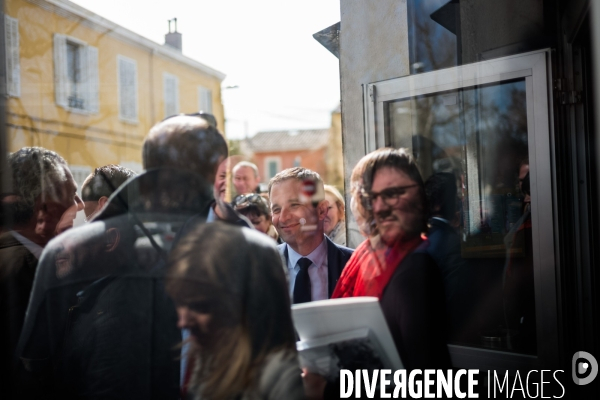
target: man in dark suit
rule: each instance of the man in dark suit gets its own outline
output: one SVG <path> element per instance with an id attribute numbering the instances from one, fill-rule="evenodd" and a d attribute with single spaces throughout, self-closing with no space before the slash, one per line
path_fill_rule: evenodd
<path id="1" fill-rule="evenodd" d="M 55 152 L 39 147 L 25 147 L 10 155 L 8 160 L 12 179 L 13 192 L 4 196 L 2 200 L 3 224 L 7 231 L 0 235 L 0 379 L 4 382 L 1 386 L 10 398 L 10 386 L 13 381 L 14 353 L 22 327 L 39 258 L 44 247 L 57 233 L 58 222 L 62 221 L 65 227 L 72 226 L 76 212 L 83 209 L 83 204 L 77 193 L 77 186 L 63 158 Z"/>
<path id="2" fill-rule="evenodd" d="M 324 235 L 324 225 L 328 204 L 324 197 L 323 181 L 317 173 L 301 167 L 295 167 L 283 171 L 274 176 L 269 183 L 269 192 L 273 223 L 284 243 L 278 246 L 280 253 L 284 256 L 289 276 L 290 290 L 294 304 L 330 298 L 342 271 L 354 250 L 335 244 Z"/>

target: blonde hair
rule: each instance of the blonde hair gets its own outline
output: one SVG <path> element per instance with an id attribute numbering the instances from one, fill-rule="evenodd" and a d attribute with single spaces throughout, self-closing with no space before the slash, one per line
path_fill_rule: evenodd
<path id="1" fill-rule="evenodd" d="M 325 184 L 324 186 L 324 190 L 326 194 L 330 194 L 331 195 L 336 199 L 335 202 L 338 210 L 339 218 L 341 221 L 345 221 L 345 204 L 344 199 L 340 192 L 339 193 L 338 189 L 331 185 Z"/>

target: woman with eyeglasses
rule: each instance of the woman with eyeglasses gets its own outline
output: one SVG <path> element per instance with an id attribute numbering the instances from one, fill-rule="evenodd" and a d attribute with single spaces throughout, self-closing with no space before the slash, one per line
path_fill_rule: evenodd
<path id="1" fill-rule="evenodd" d="M 279 244 L 283 243 L 272 223 L 272 219 L 268 201 L 266 198 L 259 194 L 252 193 L 238 195 L 234 198 L 232 205 L 235 210 L 249 219 L 252 223 L 255 229 L 267 235 L 273 239 Z"/>
<path id="2" fill-rule="evenodd" d="M 189 348 L 183 356 L 186 361 L 183 369 L 182 399 L 273 399 L 305 399 L 295 344 L 295 335 L 291 317 L 290 299 L 281 258 L 273 242 L 254 230 L 216 223 L 196 225 L 180 240 L 169 256 L 166 290 L 174 301 L 178 316 L 178 327 L 189 331 Z"/>

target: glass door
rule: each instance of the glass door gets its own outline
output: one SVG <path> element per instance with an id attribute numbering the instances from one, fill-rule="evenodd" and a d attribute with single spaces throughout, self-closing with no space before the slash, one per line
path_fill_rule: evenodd
<path id="1" fill-rule="evenodd" d="M 366 141 L 369 151 L 381 146 L 410 147 L 420 168 L 430 199 L 430 239 L 433 256 L 438 262 L 445 284 L 449 333 L 449 344 L 455 367 L 520 369 L 551 366 L 557 363 L 557 319 L 554 244 L 551 129 L 549 122 L 548 72 L 549 52 L 541 51 L 371 84 L 366 88 Z"/>

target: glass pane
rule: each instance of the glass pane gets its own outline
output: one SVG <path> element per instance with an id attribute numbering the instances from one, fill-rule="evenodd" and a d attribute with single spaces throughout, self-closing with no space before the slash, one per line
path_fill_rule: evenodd
<path id="1" fill-rule="evenodd" d="M 414 74 L 451 67 L 458 65 L 457 60 L 459 56 L 456 30 L 461 28 L 457 23 L 455 14 L 460 13 L 458 4 L 444 0 L 411 0 L 407 3 L 408 7 L 409 43 L 410 59 L 415 61 L 411 63 L 411 73 Z"/>
<path id="2" fill-rule="evenodd" d="M 399 100 L 388 104 L 388 133 L 393 147 L 411 147 L 425 180 L 431 211 L 429 238 L 431 255 L 437 260 L 445 280 L 452 343 L 531 354 L 536 354 L 536 337 L 529 185 L 528 144 L 525 79 Z"/>

